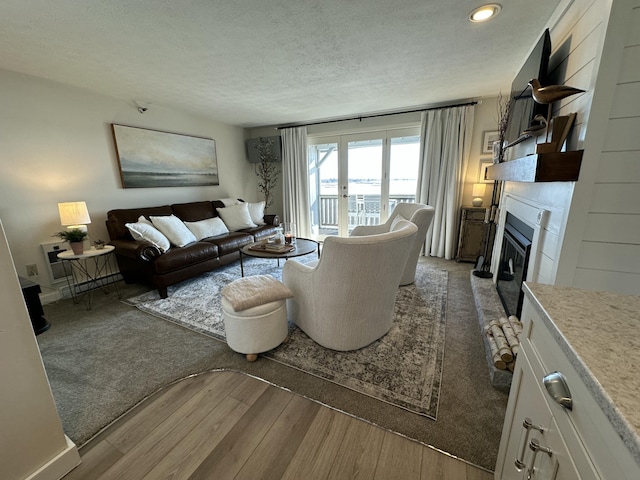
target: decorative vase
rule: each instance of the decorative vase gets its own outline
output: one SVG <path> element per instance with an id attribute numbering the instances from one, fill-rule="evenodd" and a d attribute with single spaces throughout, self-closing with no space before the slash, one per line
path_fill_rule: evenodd
<path id="1" fill-rule="evenodd" d="M 84 246 L 84 242 L 69 242 L 70 245 L 72 250 L 75 255 L 79 255 L 83 254 Z"/>

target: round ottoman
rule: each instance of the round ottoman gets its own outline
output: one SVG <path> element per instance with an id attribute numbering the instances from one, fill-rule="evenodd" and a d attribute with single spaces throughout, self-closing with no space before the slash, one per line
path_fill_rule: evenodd
<path id="1" fill-rule="evenodd" d="M 227 342 L 230 348 L 239 353 L 245 354 L 248 361 L 256 361 L 257 354 L 273 349 L 285 341 L 288 335 L 288 327 L 286 311 L 286 299 L 293 295 L 289 289 L 280 282 L 269 276 L 255 276 L 238 279 L 222 289 L 221 304 Z"/>

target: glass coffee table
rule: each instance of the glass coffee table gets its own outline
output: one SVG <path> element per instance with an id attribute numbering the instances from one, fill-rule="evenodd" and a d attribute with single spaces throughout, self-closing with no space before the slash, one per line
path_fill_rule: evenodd
<path id="1" fill-rule="evenodd" d="M 243 257 L 246 256 L 260 258 L 270 258 L 278 260 L 278 267 L 279 265 L 279 260 L 303 256 L 317 251 L 318 259 L 320 255 L 319 243 L 313 240 L 300 238 L 297 238 L 293 251 L 277 252 L 269 251 L 257 248 L 262 243 L 260 242 L 252 243 L 241 248 L 240 253 L 241 276 L 244 277 L 244 272 Z"/>

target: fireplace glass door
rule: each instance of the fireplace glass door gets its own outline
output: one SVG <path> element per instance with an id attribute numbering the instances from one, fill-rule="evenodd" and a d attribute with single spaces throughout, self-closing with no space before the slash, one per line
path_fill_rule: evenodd
<path id="1" fill-rule="evenodd" d="M 497 289 L 506 312 L 508 316 L 513 315 L 520 317 L 523 299 L 522 284 L 526 278 L 533 233 L 533 229 L 508 212 L 507 217 L 500 256 L 499 271 L 497 281 Z"/>

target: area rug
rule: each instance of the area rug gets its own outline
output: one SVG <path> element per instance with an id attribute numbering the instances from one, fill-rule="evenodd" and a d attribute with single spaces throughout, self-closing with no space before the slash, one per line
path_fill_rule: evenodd
<path id="1" fill-rule="evenodd" d="M 337 352 L 318 345 L 294 325 L 290 324 L 290 341 L 262 356 L 435 420 L 437 415 L 444 351 L 448 272 L 419 265 L 414 284 L 399 288 L 394 311 L 394 323 L 388 334 L 366 347 L 352 352 Z M 169 288 L 168 299 L 160 299 L 158 293 L 153 291 L 128 299 L 127 303 L 134 305 L 141 310 L 220 340 L 225 340 L 224 324 L 220 304 L 220 289 L 240 276 L 240 266 L 235 264 L 226 266 Z M 245 261 L 245 275 L 268 274 L 281 280 L 281 267 L 273 260 L 252 258 Z"/>

